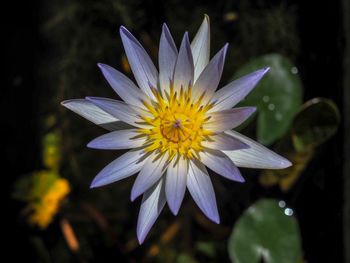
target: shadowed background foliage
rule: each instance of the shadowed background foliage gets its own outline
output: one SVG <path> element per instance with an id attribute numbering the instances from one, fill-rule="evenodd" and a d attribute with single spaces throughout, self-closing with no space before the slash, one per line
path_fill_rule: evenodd
<path id="1" fill-rule="evenodd" d="M 260 198 L 283 199 L 292 207 L 300 228 L 303 256 L 305 262 L 343 262 L 343 184 L 342 173 L 343 157 L 342 148 L 344 123 L 330 140 L 316 148 L 313 157 L 298 179 L 286 193 L 277 186 L 266 187 L 259 182 L 260 171 L 241 169 L 247 183 L 239 184 L 212 176 L 221 220 L 221 225 L 213 224 L 202 215 L 187 193 L 178 217 L 174 217 L 166 207 L 142 247 L 137 245 L 135 231 L 140 199 L 131 204 L 129 197 L 134 177 L 102 188 L 90 190 L 89 186 L 96 173 L 123 151 L 97 151 L 84 147 L 91 140 L 105 131 L 60 106 L 61 100 L 91 96 L 118 98 L 103 77 L 96 64 L 100 62 L 113 66 L 132 78 L 118 32 L 120 25 L 124 25 L 138 38 L 156 62 L 162 23 L 166 21 L 178 46 L 185 31 L 193 38 L 205 14 L 209 14 L 211 25 L 211 55 L 215 54 L 225 43 L 230 43 L 220 86 L 226 83 L 247 63 L 263 55 L 275 53 L 287 58 L 296 66 L 303 90 L 302 101 L 307 101 L 317 96 L 331 99 L 341 111 L 343 103 L 343 67 L 345 35 L 342 17 L 342 1 L 316 6 L 306 1 L 241 0 L 237 1 L 152 1 L 76 0 L 64 1 L 50 0 L 8 5 L 7 9 L 12 15 L 10 19 L 5 19 L 7 73 L 5 77 L 5 93 L 0 100 L 5 118 L 2 131 L 5 141 L 5 166 L 9 167 L 4 185 L 7 190 L 5 212 L 9 219 L 9 245 L 15 249 L 14 259 L 27 258 L 31 262 L 230 262 L 227 246 L 232 227 L 245 210 Z M 41 145 L 44 135 L 59 130 L 61 152 L 60 175 L 70 181 L 71 191 L 59 213 L 45 230 L 28 225 L 21 211 L 25 206 L 24 202 L 10 198 L 15 182 L 20 176 L 43 169 Z M 70 222 L 81 249 L 72 250 L 62 233 L 62 222 Z M 243 131 L 256 138 L 256 122 L 253 120 Z"/>

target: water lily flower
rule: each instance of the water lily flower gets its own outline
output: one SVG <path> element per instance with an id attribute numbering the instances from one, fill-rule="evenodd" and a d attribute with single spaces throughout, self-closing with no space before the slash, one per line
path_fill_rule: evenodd
<path id="1" fill-rule="evenodd" d="M 211 220 L 216 223 L 220 222 L 213 186 L 206 167 L 228 179 L 239 182 L 245 182 L 237 167 L 263 168 L 276 169 L 288 167 L 292 164 L 287 160 L 254 141 L 232 130 L 243 122 L 255 111 L 254 107 L 232 108 L 249 93 L 270 68 L 264 68 L 242 77 L 216 91 L 222 74 L 228 43 L 209 61 L 210 34 L 209 19 L 206 15 L 191 44 L 186 31 L 178 50 L 166 24 L 163 25 L 159 48 L 159 72 L 138 40 L 124 27 L 120 27 L 120 34 L 130 66 L 138 86 L 119 71 L 105 64 L 98 64 L 107 81 L 123 101 L 97 97 L 89 97 L 64 101 L 62 105 L 110 131 L 90 142 L 87 147 L 99 149 L 131 149 L 106 166 L 93 180 L 91 187 L 103 186 L 138 173 L 131 191 L 131 201 L 142 195 L 142 201 L 137 224 L 137 234 L 140 245 L 167 202 L 172 214 L 177 215 L 187 188 L 202 212 Z"/>

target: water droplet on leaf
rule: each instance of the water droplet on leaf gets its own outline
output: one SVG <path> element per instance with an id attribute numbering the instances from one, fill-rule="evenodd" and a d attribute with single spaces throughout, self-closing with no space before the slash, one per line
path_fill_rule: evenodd
<path id="1" fill-rule="evenodd" d="M 296 67 L 292 67 L 291 70 L 292 75 L 293 74 L 297 74 L 298 73 L 298 69 Z"/>
<path id="2" fill-rule="evenodd" d="M 280 200 L 278 204 L 279 204 L 279 207 L 284 208 L 286 206 L 286 202 L 284 200 Z"/>
<path id="3" fill-rule="evenodd" d="M 286 208 L 284 211 L 285 215 L 290 216 L 294 215 L 293 214 L 293 209 L 289 208 Z"/>

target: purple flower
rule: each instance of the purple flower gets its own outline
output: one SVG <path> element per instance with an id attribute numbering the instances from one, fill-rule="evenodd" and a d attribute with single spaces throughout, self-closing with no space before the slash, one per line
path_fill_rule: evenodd
<path id="1" fill-rule="evenodd" d="M 236 166 L 244 167 L 276 169 L 288 167 L 292 164 L 287 160 L 254 141 L 232 130 L 243 122 L 255 111 L 254 107 L 232 108 L 249 93 L 270 68 L 261 69 L 236 80 L 216 91 L 221 77 L 228 43 L 209 61 L 210 32 L 209 19 L 206 15 L 202 24 L 191 44 L 186 31 L 179 50 L 178 50 L 166 25 L 163 26 L 159 49 L 159 73 L 139 41 L 125 28 L 121 26 L 120 33 L 126 54 L 137 84 L 118 71 L 108 65 L 98 64 L 108 82 L 123 101 L 94 97 L 63 101 L 62 105 L 110 131 L 90 142 L 87 147 L 99 149 L 132 149 L 105 167 L 93 180 L 91 187 L 103 186 L 138 173 L 131 192 L 131 201 L 135 200 L 138 196 L 143 195 L 138 221 L 137 232 L 138 239 L 141 244 L 167 201 L 172 214 L 177 215 L 185 193 L 186 187 L 199 207 L 207 217 L 216 223 L 220 222 L 217 208 L 215 194 L 206 166 L 224 177 L 237 182 L 245 182 Z"/>

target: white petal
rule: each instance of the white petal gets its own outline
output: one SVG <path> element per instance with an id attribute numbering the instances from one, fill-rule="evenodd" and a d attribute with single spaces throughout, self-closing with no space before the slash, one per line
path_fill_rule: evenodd
<path id="1" fill-rule="evenodd" d="M 167 201 L 170 209 L 175 216 L 178 212 L 185 194 L 187 178 L 188 168 L 188 159 L 184 157 L 179 158 L 173 158 L 169 165 L 167 170 L 166 181 L 166 189 L 165 187 Z"/>
<path id="2" fill-rule="evenodd" d="M 245 149 L 250 147 L 248 145 L 233 137 L 225 134 L 221 133 L 210 137 L 204 141 L 200 144 L 204 147 L 216 150 L 231 150 L 229 151 L 240 149 Z"/>
<path id="3" fill-rule="evenodd" d="M 185 88 L 187 88 L 189 84 L 193 85 L 194 68 L 192 55 L 189 41 L 188 37 L 188 33 L 186 32 L 183 38 L 180 48 L 174 71 L 174 90 L 178 93 L 182 85 Z"/>
<path id="4" fill-rule="evenodd" d="M 203 105 L 207 104 L 212 97 L 214 93 L 217 88 L 220 81 L 223 69 L 228 44 L 226 44 L 211 60 L 207 66 L 204 69 L 195 83 L 193 87 L 192 99 L 195 101 L 199 98 L 202 93 L 205 92 L 205 95 L 202 100 Z"/>
<path id="5" fill-rule="evenodd" d="M 189 170 L 187 180 L 187 186 L 190 193 L 192 197 L 202 211 L 209 219 L 218 224 L 220 221 L 217 208 L 215 195 L 213 187 L 210 178 L 204 165 L 199 162 L 195 161 L 195 162 L 191 161 L 189 164 Z"/>
<path id="6" fill-rule="evenodd" d="M 148 101 L 148 96 L 133 83 L 130 79 L 120 72 L 113 68 L 105 64 L 99 63 L 98 65 L 106 79 L 111 86 L 114 90 L 127 104 L 134 105 L 139 107 L 144 108 L 144 106 L 140 100 L 141 99 Z"/>
<path id="7" fill-rule="evenodd" d="M 129 129 L 125 130 L 120 130 L 111 132 L 98 137 L 91 141 L 87 146 L 91 148 L 100 149 L 113 149 L 111 150 L 120 149 L 127 149 L 140 147 L 144 145 L 146 141 L 146 136 L 140 134 L 134 129 Z"/>
<path id="8" fill-rule="evenodd" d="M 163 208 L 166 202 L 163 179 L 160 179 L 158 183 L 145 192 L 143 196 L 137 223 L 137 235 L 139 244 L 142 244 L 151 228 L 155 222 Z"/>
<path id="9" fill-rule="evenodd" d="M 72 99 L 61 102 L 62 105 L 90 121 L 108 130 L 116 130 L 130 128 L 130 126 L 120 121 L 116 118 L 95 105 L 91 102 L 85 99 Z"/>
<path id="10" fill-rule="evenodd" d="M 256 85 L 265 74 L 269 71 L 269 67 L 268 67 L 246 75 L 230 83 L 217 91 L 214 95 L 212 99 L 215 103 L 214 107 L 207 112 L 214 112 L 216 111 L 230 109 L 247 96 L 247 95 Z"/>
<path id="11" fill-rule="evenodd" d="M 233 151 L 223 151 L 237 166 L 242 167 L 252 168 L 271 169 L 279 169 L 288 167 L 292 165 L 292 163 L 283 157 L 279 155 L 268 149 L 262 145 L 239 133 L 234 131 L 226 131 L 225 133 L 236 138 L 249 145 L 250 147 L 249 149 L 245 149 Z"/>
<path id="12" fill-rule="evenodd" d="M 138 107 L 134 106 L 130 106 L 124 102 L 110 99 L 106 98 L 92 97 L 85 98 L 90 101 L 103 110 L 117 118 L 122 121 L 136 127 L 145 128 L 150 128 L 140 117 L 142 115 L 150 115 L 146 111 Z"/>
<path id="13" fill-rule="evenodd" d="M 195 83 L 197 79 L 203 70 L 207 65 L 209 61 L 210 53 L 210 33 L 209 18 L 206 14 L 204 18 L 204 19 L 198 31 L 191 44 L 192 54 L 193 54 L 194 68 L 194 81 Z"/>
<path id="14" fill-rule="evenodd" d="M 224 131 L 229 130 L 236 127 L 246 120 L 256 109 L 255 107 L 243 107 L 239 108 L 235 108 L 216 112 L 215 112 L 205 115 L 207 116 L 211 116 L 211 119 L 206 122 L 203 126 L 204 128 L 209 130 L 211 131 L 220 132 Z"/>
<path id="15" fill-rule="evenodd" d="M 167 164 L 166 162 L 168 157 L 168 153 L 166 152 L 160 156 L 154 151 L 147 159 L 147 160 L 136 179 L 132 188 L 131 193 L 131 201 L 133 201 L 147 190 L 157 182 L 161 177 L 166 170 Z"/>
<path id="16" fill-rule="evenodd" d="M 142 46 L 138 41 L 125 27 L 121 26 L 120 29 L 120 33 L 126 54 L 131 68 L 138 85 L 150 98 L 155 99 L 153 94 L 150 89 L 149 85 L 150 83 L 153 87 L 157 87 L 158 76 L 158 72 L 149 56 Z"/>
<path id="17" fill-rule="evenodd" d="M 166 24 L 163 24 L 162 32 L 160 41 L 159 50 L 159 81 L 162 92 L 164 91 L 168 91 L 169 87 L 170 81 L 173 77 L 175 65 L 178 55 L 177 49 L 173 39 Z"/>
<path id="18" fill-rule="evenodd" d="M 128 177 L 136 173 L 141 169 L 145 162 L 141 155 L 141 151 L 130 150 L 130 151 L 125 153 L 109 164 L 102 170 L 99 173 L 94 179 L 90 187 L 92 188 L 101 186 L 109 184 Z"/>
<path id="19" fill-rule="evenodd" d="M 220 151 L 214 150 L 209 150 L 209 149 L 204 152 L 199 153 L 200 157 L 200 161 L 212 170 L 218 174 L 226 178 L 234 181 L 243 182 L 245 181 L 241 174 L 239 170 L 230 159 L 230 158 Z"/>

